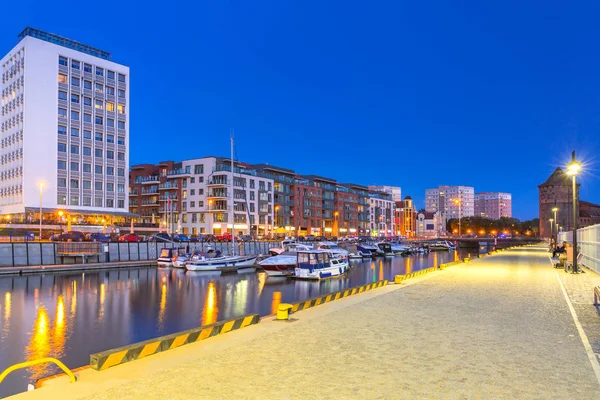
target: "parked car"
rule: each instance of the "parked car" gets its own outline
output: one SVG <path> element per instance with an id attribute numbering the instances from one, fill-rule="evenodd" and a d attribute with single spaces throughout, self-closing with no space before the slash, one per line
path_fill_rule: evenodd
<path id="1" fill-rule="evenodd" d="M 305 241 L 311 242 L 316 240 L 315 236 L 311 234 L 304 236 Z"/>
<path id="2" fill-rule="evenodd" d="M 99 232 L 92 232 L 94 233 L 90 233 L 86 234 L 85 240 L 87 241 L 96 242 L 100 242 L 107 243 L 111 241 L 111 236 L 112 235 Z"/>
<path id="3" fill-rule="evenodd" d="M 139 235 L 135 234 L 127 234 L 120 236 L 118 240 L 120 242 L 138 242 L 138 243 L 142 241 L 142 239 Z"/>
<path id="4" fill-rule="evenodd" d="M 149 241 L 171 241 L 171 237 L 166 233 L 156 233 L 148 238 Z"/>
<path id="5" fill-rule="evenodd" d="M 252 236 L 250 235 L 240 235 L 235 239 L 241 242 L 249 242 L 254 240 Z"/>
<path id="6" fill-rule="evenodd" d="M 187 235 L 183 234 L 175 234 L 172 236 L 172 240 L 175 242 L 189 242 L 190 240 L 190 239 Z"/>
<path id="7" fill-rule="evenodd" d="M 77 242 L 81 242 L 85 240 L 85 234 L 79 231 L 70 231 L 53 237 L 54 242 L 55 241 L 61 241 L 68 242 L 66 241 Z"/>
<path id="8" fill-rule="evenodd" d="M 215 236 L 215 241 L 218 242 L 229 242 L 232 240 L 232 236 L 231 233 L 227 232 L 226 232 L 221 235 Z"/>

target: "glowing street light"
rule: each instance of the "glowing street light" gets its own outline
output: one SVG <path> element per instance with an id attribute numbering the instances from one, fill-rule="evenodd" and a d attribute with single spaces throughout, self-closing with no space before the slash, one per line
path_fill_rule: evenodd
<path id="1" fill-rule="evenodd" d="M 461 234 L 461 203 L 460 199 L 456 198 L 458 199 L 454 199 L 454 203 L 458 205 L 458 235 L 460 238 Z"/>
<path id="2" fill-rule="evenodd" d="M 572 183 L 573 225 L 573 273 L 578 273 L 577 256 L 578 258 L 577 239 L 577 221 L 578 217 L 577 204 L 577 190 L 576 177 L 582 169 L 581 163 L 576 160 L 575 155 L 575 151 L 572 151 L 572 158 L 571 162 L 567 166 L 566 171 L 567 175 L 572 176 Z"/>

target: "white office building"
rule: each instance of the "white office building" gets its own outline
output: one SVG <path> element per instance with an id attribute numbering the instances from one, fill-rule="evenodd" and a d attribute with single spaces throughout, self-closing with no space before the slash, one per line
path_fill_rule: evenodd
<path id="1" fill-rule="evenodd" d="M 181 232 L 188 234 L 201 234 L 205 233 L 219 235 L 230 231 L 234 228 L 236 234 L 247 234 L 268 235 L 273 232 L 274 214 L 274 180 L 258 176 L 251 166 L 234 161 L 234 170 L 232 174 L 230 159 L 217 157 L 207 157 L 197 159 L 185 160 L 181 163 L 183 168 L 190 171 L 191 175 L 182 191 L 182 201 Z M 232 200 L 231 185 L 233 179 L 234 191 Z M 232 204 L 233 208 L 234 221 L 232 224 L 231 213 Z"/>
<path id="2" fill-rule="evenodd" d="M 370 191 L 382 192 L 387 193 L 391 195 L 394 202 L 398 202 L 402 201 L 402 194 L 401 187 L 391 186 L 390 186 L 369 185 L 368 187 Z"/>
<path id="3" fill-rule="evenodd" d="M 128 215 L 129 105 L 129 68 L 111 61 L 111 54 L 66 38 L 27 27 L 20 35 L 18 44 L 0 60 L 2 109 L 1 116 L 0 213 L 26 219 L 28 214 L 39 213 L 41 200 L 45 218 L 60 209 L 68 213 L 120 215 Z"/>
<path id="4" fill-rule="evenodd" d="M 439 186 L 438 188 L 432 189 L 427 189 L 425 194 L 426 210 L 430 212 L 439 212 L 443 213 L 446 219 L 450 219 L 469 216 L 475 215 L 474 204 L 474 188 L 467 186 Z"/>

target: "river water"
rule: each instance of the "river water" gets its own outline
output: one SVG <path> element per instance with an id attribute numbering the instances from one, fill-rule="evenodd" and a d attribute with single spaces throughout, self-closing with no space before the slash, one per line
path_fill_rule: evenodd
<path id="1" fill-rule="evenodd" d="M 394 275 L 415 271 L 454 260 L 459 254 L 446 252 L 434 252 L 429 254 L 350 262 L 353 267 L 345 277 L 321 281 L 299 281 L 280 278 L 270 278 L 263 272 L 222 276 L 209 273 L 197 273 L 174 269 L 143 268 L 99 271 L 82 273 L 60 273 L 28 276 L 0 277 L 0 371 L 16 363 L 47 357 L 59 358 L 71 369 L 88 364 L 90 354 L 251 313 L 266 315 L 274 313 L 280 302 L 295 302 L 384 279 L 393 280 Z M 52 365 L 41 365 L 11 373 L 0 386 L 0 398 L 26 390 L 27 384 L 57 372 Z"/>

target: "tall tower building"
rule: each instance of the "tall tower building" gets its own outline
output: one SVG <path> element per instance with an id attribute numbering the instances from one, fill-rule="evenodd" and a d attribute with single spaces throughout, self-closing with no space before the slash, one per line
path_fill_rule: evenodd
<path id="1" fill-rule="evenodd" d="M 438 188 L 432 189 L 427 189 L 425 194 L 426 210 L 430 212 L 441 212 L 447 219 L 451 219 L 461 217 L 472 216 L 475 214 L 474 203 L 474 188 L 466 186 L 439 186 Z"/>
<path id="2" fill-rule="evenodd" d="M 474 198 L 475 208 L 475 215 L 481 217 L 493 220 L 497 220 L 503 217 L 512 217 L 512 197 L 510 193 L 494 192 L 483 192 L 475 194 Z"/>
<path id="3" fill-rule="evenodd" d="M 2 110 L 0 117 L 1 136 L 0 193 L 0 213 L 23 219 L 39 213 L 41 200 L 44 214 L 53 213 L 59 208 L 69 213 L 127 215 L 128 205 L 129 115 L 129 68 L 111 61 L 111 54 L 69 39 L 28 27 L 19 36 L 19 43 L 0 60 Z"/>
<path id="4" fill-rule="evenodd" d="M 573 221 L 572 212 L 573 208 L 572 195 L 572 182 L 569 176 L 566 175 L 561 168 L 556 168 L 555 170 L 546 181 L 538 186 L 539 194 L 539 203 L 540 237 L 551 237 L 551 231 L 555 229 L 553 224 L 552 228 L 549 219 L 553 218 L 554 214 L 552 210 L 555 206 L 558 209 L 557 214 L 557 224 L 567 230 L 573 230 Z M 577 184 L 577 199 L 579 199 L 579 184 Z"/>

